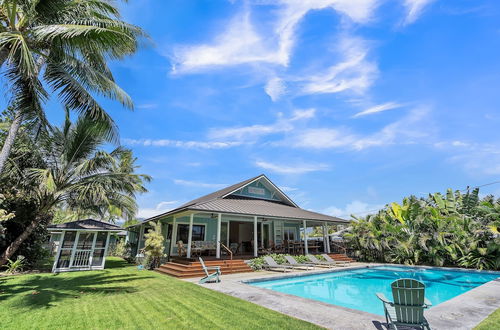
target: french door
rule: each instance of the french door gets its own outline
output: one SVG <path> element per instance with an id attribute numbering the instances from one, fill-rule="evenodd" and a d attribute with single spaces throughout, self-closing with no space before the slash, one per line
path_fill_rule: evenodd
<path id="1" fill-rule="evenodd" d="M 106 248 L 108 244 L 109 235 L 108 232 L 82 231 L 68 231 L 63 234 L 58 260 L 55 267 L 60 270 L 64 269 L 66 270 L 88 268 L 100 268 L 104 266 Z"/>

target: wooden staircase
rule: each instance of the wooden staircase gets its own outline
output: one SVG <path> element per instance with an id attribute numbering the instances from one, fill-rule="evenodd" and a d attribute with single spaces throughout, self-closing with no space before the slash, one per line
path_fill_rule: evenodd
<path id="1" fill-rule="evenodd" d="M 331 258 L 337 261 L 343 261 L 353 262 L 357 261 L 350 257 L 345 254 L 337 253 L 332 253 L 328 254 Z"/>
<path id="2" fill-rule="evenodd" d="M 200 262 L 195 261 L 189 262 L 182 262 L 174 259 L 172 262 L 168 262 L 155 269 L 158 272 L 179 278 L 201 277 L 205 275 Z M 253 272 L 252 268 L 247 265 L 243 259 L 235 259 L 233 260 L 219 260 L 203 261 L 207 267 L 216 266 L 220 266 L 223 275 L 230 274 L 248 272 Z"/>

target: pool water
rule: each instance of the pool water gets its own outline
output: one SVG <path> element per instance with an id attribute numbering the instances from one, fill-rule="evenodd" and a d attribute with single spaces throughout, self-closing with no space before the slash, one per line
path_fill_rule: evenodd
<path id="1" fill-rule="evenodd" d="M 401 266 L 379 266 L 369 268 L 357 269 L 302 276 L 291 278 L 247 283 L 251 285 L 314 300 L 380 315 L 384 315 L 382 302 L 374 295 L 378 292 L 384 293 L 388 299 L 392 301 L 392 292 L 390 286 L 394 280 L 402 278 L 412 278 L 423 282 L 426 286 L 425 297 L 435 306 L 494 279 L 500 277 L 500 273 L 486 273 L 480 272 L 437 269 L 429 269 Z"/>

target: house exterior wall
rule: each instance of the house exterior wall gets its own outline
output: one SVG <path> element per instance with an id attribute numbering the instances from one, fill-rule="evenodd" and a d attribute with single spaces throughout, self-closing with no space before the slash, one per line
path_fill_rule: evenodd
<path id="1" fill-rule="evenodd" d="M 258 198 L 279 201 L 281 200 L 276 196 L 266 187 L 259 181 L 256 181 L 246 186 L 231 195 Z"/>

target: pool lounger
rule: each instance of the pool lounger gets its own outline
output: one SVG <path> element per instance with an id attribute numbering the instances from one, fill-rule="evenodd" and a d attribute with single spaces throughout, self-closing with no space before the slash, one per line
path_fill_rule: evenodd
<path id="1" fill-rule="evenodd" d="M 314 265 L 310 263 L 298 263 L 295 258 L 294 258 L 291 256 L 285 256 L 285 258 L 290 265 L 296 267 L 294 268 L 306 270 L 314 269 L 315 265 Z"/>

